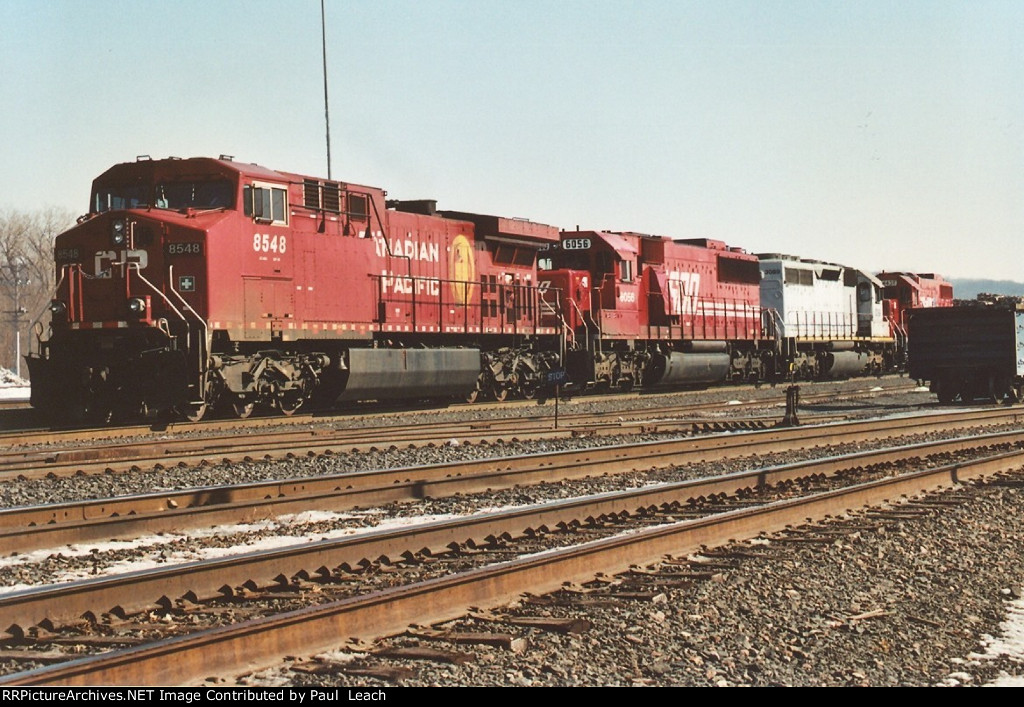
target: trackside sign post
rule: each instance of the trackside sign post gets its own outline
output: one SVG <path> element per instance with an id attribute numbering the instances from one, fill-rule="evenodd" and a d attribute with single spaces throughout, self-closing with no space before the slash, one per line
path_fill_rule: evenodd
<path id="1" fill-rule="evenodd" d="M 567 375 L 565 369 L 555 369 L 547 372 L 546 377 L 548 384 L 555 384 L 555 401 L 554 428 L 558 430 L 559 401 L 561 385 L 567 381 Z"/>

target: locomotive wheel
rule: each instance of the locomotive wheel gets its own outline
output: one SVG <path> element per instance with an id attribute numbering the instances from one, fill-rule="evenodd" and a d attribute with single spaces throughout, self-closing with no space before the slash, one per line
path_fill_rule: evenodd
<path id="1" fill-rule="evenodd" d="M 190 422 L 198 422 L 203 419 L 208 411 L 209 407 L 206 402 L 199 404 L 192 404 L 184 406 L 180 411 L 182 416 Z"/>
<path id="2" fill-rule="evenodd" d="M 240 419 L 246 419 L 251 415 L 255 407 L 255 403 L 253 402 L 236 401 L 232 403 L 232 409 L 236 417 Z"/>
<path id="3" fill-rule="evenodd" d="M 953 402 L 956 393 L 952 385 L 944 381 L 940 380 L 937 385 L 937 397 L 940 404 L 949 404 Z"/>
<path id="4" fill-rule="evenodd" d="M 49 412 L 49 416 L 57 422 L 65 424 L 69 422 L 76 425 L 86 424 L 91 425 L 105 425 L 111 423 L 113 419 L 113 409 L 107 406 L 91 406 L 80 400 L 62 409 L 55 408 Z"/>
<path id="5" fill-rule="evenodd" d="M 475 388 L 465 395 L 465 399 L 467 403 L 475 403 L 479 399 L 481 392 L 479 388 Z"/>
<path id="6" fill-rule="evenodd" d="M 493 396 L 495 400 L 499 402 L 504 401 L 509 397 L 509 389 L 499 384 L 496 384 L 493 389 Z"/>
<path id="7" fill-rule="evenodd" d="M 304 401 L 301 395 L 297 396 L 291 396 L 279 397 L 276 402 L 277 409 L 285 416 L 291 416 L 301 407 Z"/>
<path id="8" fill-rule="evenodd" d="M 527 399 L 534 399 L 540 386 L 542 379 L 539 374 L 535 376 L 533 372 L 527 367 L 523 366 L 517 371 L 516 378 L 518 385 L 518 396 Z"/>
<path id="9" fill-rule="evenodd" d="M 111 424 L 115 420 L 114 409 L 111 405 L 101 405 L 88 409 L 86 413 L 86 419 L 90 424 L 103 425 Z"/>

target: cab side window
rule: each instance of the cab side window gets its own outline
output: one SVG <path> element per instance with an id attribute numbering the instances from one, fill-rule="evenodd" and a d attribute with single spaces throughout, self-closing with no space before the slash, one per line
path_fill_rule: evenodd
<path id="1" fill-rule="evenodd" d="M 245 186 L 243 191 L 244 211 L 245 215 L 251 217 L 260 222 L 286 225 L 288 221 L 287 202 L 287 192 L 285 188 L 268 185 L 253 184 Z"/>

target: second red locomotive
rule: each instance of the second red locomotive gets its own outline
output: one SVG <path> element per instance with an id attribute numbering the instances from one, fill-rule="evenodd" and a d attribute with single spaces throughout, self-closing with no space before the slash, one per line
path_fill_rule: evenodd
<path id="1" fill-rule="evenodd" d="M 542 256 L 541 281 L 561 291 L 567 340 L 565 362 L 572 379 L 610 387 L 630 388 L 635 384 L 706 384 L 731 380 L 760 380 L 767 377 L 765 352 L 772 350 L 772 340 L 765 340 L 760 302 L 758 258 L 714 240 L 676 240 L 633 233 L 564 232 L 560 243 Z"/>
<path id="2" fill-rule="evenodd" d="M 890 319 L 895 329 L 894 334 L 905 337 L 908 325 L 909 310 L 916 308 L 948 308 L 954 305 L 952 284 L 940 276 L 932 273 L 923 273 L 885 272 L 877 275 L 882 282 L 886 316 Z"/>

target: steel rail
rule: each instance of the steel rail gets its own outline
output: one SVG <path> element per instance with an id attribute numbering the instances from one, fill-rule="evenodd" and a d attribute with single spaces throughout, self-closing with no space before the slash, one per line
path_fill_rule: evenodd
<path id="1" fill-rule="evenodd" d="M 174 434 L 215 433 L 279 427 L 292 428 L 298 425 L 339 425 L 349 421 L 362 419 L 366 415 L 349 413 L 324 415 L 300 412 L 289 417 L 254 417 L 243 419 L 206 420 L 194 423 L 177 421 L 170 422 L 163 426 L 139 425 L 82 429 L 18 431 L 0 433 L 0 445 L 51 444 L 62 439 L 79 445 L 82 441 L 96 441 L 100 447 L 115 437 L 146 436 L 161 432 Z M 458 411 L 480 413 L 516 406 L 545 414 L 534 416 L 540 419 L 550 418 L 554 408 L 539 405 L 536 401 L 507 401 L 503 403 L 465 405 L 459 404 L 443 408 L 425 409 L 421 412 L 449 412 Z M 684 412 L 755 406 L 757 401 L 738 404 L 723 402 L 705 404 L 684 404 L 647 409 L 657 414 L 678 414 Z M 360 428 L 350 428 L 353 433 L 361 431 L 375 433 L 397 430 L 441 428 L 461 424 L 456 422 L 427 422 L 416 425 L 383 426 Z M 569 423 L 582 418 L 591 417 L 595 414 L 567 412 L 560 415 L 560 420 Z M 616 415 L 642 414 L 643 410 L 596 413 L 597 418 Z M 493 417 L 462 424 L 499 423 L 512 421 L 507 418 Z M 403 412 L 372 413 L 385 418 L 408 414 L 408 409 Z M 761 405 L 771 405 L 777 402 L 767 399 Z M 859 395 L 870 395 L 870 391 L 860 391 Z M 835 395 L 820 394 L 825 399 Z"/>
<path id="2" fill-rule="evenodd" d="M 379 449 L 384 446 L 381 442 L 358 444 L 332 440 L 328 434 L 321 438 L 306 431 L 295 439 L 277 444 L 271 442 L 264 446 L 248 437 L 241 438 L 247 446 L 243 448 L 214 440 L 191 440 L 181 443 L 186 449 L 177 452 L 173 443 L 163 442 L 151 446 L 151 456 L 144 458 L 135 457 L 119 460 L 81 461 L 91 455 L 90 450 L 59 452 L 19 467 L 10 467 L 0 470 L 0 477 L 34 478 L 89 473 L 116 473 L 137 471 L 147 464 L 158 470 L 172 466 L 193 466 L 238 461 L 269 460 Z M 687 433 L 694 430 L 691 422 L 656 421 L 631 423 L 623 422 L 608 428 L 588 428 L 586 433 L 623 434 L 638 433 Z M 514 431 L 461 434 L 461 442 L 469 444 L 498 443 L 517 440 L 565 436 L 565 431 L 547 430 L 531 435 L 523 431 L 521 421 L 519 430 Z M 983 420 L 1018 419 L 1024 417 L 1024 408 L 1000 408 L 940 414 L 936 417 L 979 425 Z M 902 429 L 920 429 L 920 423 L 910 422 L 915 417 L 904 417 L 889 421 L 890 425 L 899 424 Z M 770 429 L 756 434 L 779 434 L 779 429 Z M 816 429 L 820 426 L 808 425 L 804 429 Z M 110 456 L 120 455 L 115 448 Z M 863 422 L 844 423 L 857 426 Z"/>
<path id="3" fill-rule="evenodd" d="M 434 483 L 441 477 L 476 476 L 497 468 L 517 474 L 534 469 L 547 469 L 580 458 L 596 465 L 629 456 L 652 457 L 674 457 L 666 462 L 679 464 L 720 459 L 739 455 L 792 449 L 794 445 L 836 444 L 877 439 L 882 432 L 909 434 L 943 430 L 958 425 L 1018 423 L 1024 416 L 1023 409 L 993 410 L 923 415 L 900 418 L 895 429 L 893 420 L 848 422 L 715 435 L 705 435 L 695 438 L 603 447 L 436 465 L 321 475 L 277 482 L 171 491 L 74 503 L 53 504 L 0 510 L 0 529 L 85 521 L 92 518 L 133 513 L 152 513 L 178 508 L 237 502 L 249 499 L 315 494 L 334 489 L 362 489 L 413 482 Z M 621 461 L 599 469 L 604 473 L 631 471 L 650 467 L 632 467 Z M 335 453 L 335 445 L 304 447 L 305 455 Z M 198 464 L 219 462 L 217 450 L 193 460 Z M 301 457 L 303 451 L 293 448 L 288 454 Z"/>
<path id="4" fill-rule="evenodd" d="M 225 517 L 248 520 L 267 517 L 263 511 L 238 512 L 242 504 L 263 501 L 276 507 L 275 514 L 309 509 L 314 497 L 335 499 L 325 503 L 331 511 L 393 502 L 505 488 L 515 485 L 578 478 L 588 475 L 632 473 L 662 467 L 784 451 L 801 447 L 873 441 L 885 435 L 943 431 L 956 425 L 1020 421 L 1024 411 L 997 410 L 979 414 L 933 415 L 902 418 L 900 427 L 894 429 L 890 421 L 853 422 L 649 442 L 414 467 L 348 473 L 229 486 L 170 491 L 81 502 L 24 507 L 0 510 L 0 551 L 24 551 L 74 542 L 125 536 L 123 531 L 102 531 L 102 518 L 121 518 L 107 527 L 135 528 L 148 532 L 181 529 L 182 510 L 198 514 L 198 509 L 224 508 L 228 516 L 207 515 L 202 519 L 221 523 Z M 170 526 L 157 516 L 168 516 Z M 295 506 L 288 499 L 302 499 Z"/>
<path id="5" fill-rule="evenodd" d="M 1012 453 L 970 462 L 954 464 L 754 508 L 732 511 L 701 519 L 680 521 L 430 580 L 264 618 L 86 658 L 64 664 L 0 677 L 0 685 L 128 685 L 195 684 L 210 676 L 236 674 L 271 666 L 287 655 L 308 655 L 342 646 L 346 638 L 370 639 L 403 631 L 412 623 L 423 624 L 455 619 L 473 607 L 504 605 L 526 592 L 537 594 L 553 591 L 567 582 L 586 582 L 599 573 L 615 574 L 632 566 L 653 563 L 663 558 L 801 525 L 861 507 L 881 504 L 910 495 L 946 488 L 966 480 L 1021 469 L 1021 453 Z"/>

